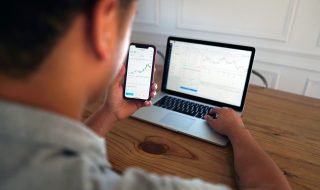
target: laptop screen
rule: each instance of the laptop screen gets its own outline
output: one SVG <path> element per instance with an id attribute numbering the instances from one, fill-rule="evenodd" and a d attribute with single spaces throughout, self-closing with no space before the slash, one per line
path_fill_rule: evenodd
<path id="1" fill-rule="evenodd" d="M 167 64 L 166 89 L 170 91 L 181 93 L 204 99 L 238 107 L 241 107 L 251 71 L 252 62 L 253 60 L 254 48 L 225 44 L 175 38 L 171 37 L 168 41 L 167 53 L 166 60 Z"/>

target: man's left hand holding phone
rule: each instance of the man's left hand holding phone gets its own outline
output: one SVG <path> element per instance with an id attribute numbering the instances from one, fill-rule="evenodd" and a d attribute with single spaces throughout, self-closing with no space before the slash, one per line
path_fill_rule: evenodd
<path id="1" fill-rule="evenodd" d="M 153 45 L 130 43 L 126 64 L 121 69 L 118 75 L 109 90 L 103 105 L 99 110 L 86 121 L 86 124 L 99 134 L 101 136 L 105 136 L 105 134 L 111 130 L 115 122 L 127 118 L 140 108 L 146 106 L 151 106 L 151 102 L 150 100 L 156 96 L 157 84 L 153 82 L 155 67 L 154 69 L 155 61 L 156 49 Z"/>

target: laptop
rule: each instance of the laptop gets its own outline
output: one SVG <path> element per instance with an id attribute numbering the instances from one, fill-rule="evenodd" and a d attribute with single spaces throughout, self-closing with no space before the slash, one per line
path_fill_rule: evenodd
<path id="1" fill-rule="evenodd" d="M 154 104 L 150 107 L 141 108 L 131 116 L 135 118 L 155 124 L 158 126 L 194 137 L 217 145 L 224 146 L 228 143 L 227 137 L 217 134 L 207 123 L 204 119 L 204 117 L 212 107 L 228 107 L 233 109 L 240 115 L 243 111 L 250 77 L 255 53 L 255 48 L 246 46 L 190 39 L 175 37 L 168 37 L 161 92 L 153 100 Z"/>

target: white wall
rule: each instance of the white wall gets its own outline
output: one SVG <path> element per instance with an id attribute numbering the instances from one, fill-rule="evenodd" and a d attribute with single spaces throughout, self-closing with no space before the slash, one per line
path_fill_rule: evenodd
<path id="1" fill-rule="evenodd" d="M 134 26 L 133 41 L 155 44 L 164 53 L 167 36 L 171 35 L 176 36 L 247 45 L 256 47 L 257 51 L 254 64 L 254 68 L 262 73 L 267 79 L 272 88 L 309 96 L 320 98 L 320 0 L 139 0 L 139 6 Z M 251 82 L 255 84 L 262 84 L 257 78 L 253 76 Z"/>

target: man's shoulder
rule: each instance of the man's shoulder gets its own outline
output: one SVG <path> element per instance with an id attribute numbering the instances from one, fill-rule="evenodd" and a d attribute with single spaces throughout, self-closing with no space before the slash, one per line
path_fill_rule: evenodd
<path id="1" fill-rule="evenodd" d="M 0 158 L 0 189 L 71 189 L 75 189 L 79 190 L 84 189 L 92 189 L 92 180 L 98 181 L 104 177 L 107 177 L 105 171 L 110 170 L 105 162 L 94 159 L 88 155 L 78 152 L 72 149 L 45 144 L 33 144 L 28 142 L 6 139 L 0 139 L 0 151 L 2 155 Z"/>
<path id="2" fill-rule="evenodd" d="M 106 160 L 105 141 L 96 135 L 79 122 L 44 110 L 8 102 L 4 102 L 0 100 L 0 150 L 1 154 L 0 159 L 0 189 L 75 189 L 79 190 L 84 189 L 92 189 L 91 186 L 93 179 L 101 186 L 107 182 L 104 179 L 106 175 L 105 171 L 109 171 L 110 165 Z"/>

